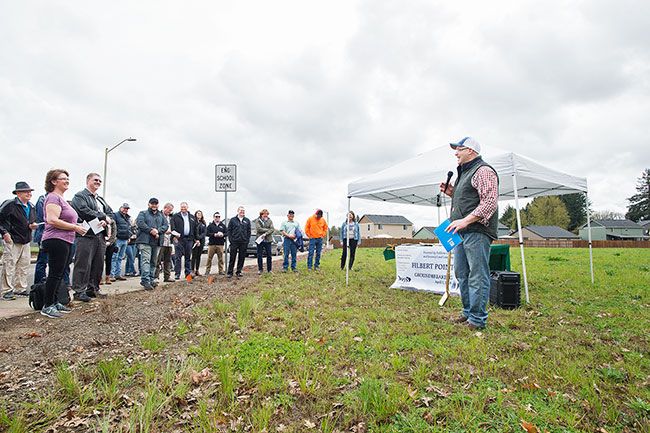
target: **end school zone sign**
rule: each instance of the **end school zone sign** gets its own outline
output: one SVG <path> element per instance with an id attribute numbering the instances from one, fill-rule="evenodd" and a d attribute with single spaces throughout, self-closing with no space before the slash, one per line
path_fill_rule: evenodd
<path id="1" fill-rule="evenodd" d="M 234 164 L 223 164 L 219 165 L 215 165 L 215 192 L 235 192 L 237 188 L 237 166 Z"/>

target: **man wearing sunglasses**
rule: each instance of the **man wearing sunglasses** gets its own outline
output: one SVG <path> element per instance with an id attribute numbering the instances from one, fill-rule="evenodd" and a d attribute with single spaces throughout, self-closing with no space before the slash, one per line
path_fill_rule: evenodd
<path id="1" fill-rule="evenodd" d="M 107 225 L 112 221 L 108 215 L 112 215 L 113 211 L 103 198 L 99 196 L 97 192 L 102 184 L 101 176 L 96 173 L 89 173 L 86 178 L 86 188 L 76 193 L 72 200 L 72 206 L 78 214 L 80 223 L 86 222 L 91 224 L 96 218 L 99 222 L 99 230 L 96 234 L 94 230 L 89 229 L 84 236 L 76 234 L 76 248 L 74 264 L 72 285 L 74 292 L 74 299 L 84 302 L 89 302 L 91 298 L 99 296 L 99 285 L 102 275 L 106 245 L 104 237 Z"/>

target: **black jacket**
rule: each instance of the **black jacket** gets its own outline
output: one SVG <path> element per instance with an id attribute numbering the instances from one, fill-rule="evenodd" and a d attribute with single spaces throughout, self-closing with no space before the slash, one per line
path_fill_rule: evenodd
<path id="1" fill-rule="evenodd" d="M 34 206 L 28 201 L 28 205 L 30 209 L 29 220 L 25 214 L 24 207 L 17 197 L 13 200 L 7 200 L 2 206 L 0 210 L 0 233 L 3 237 L 7 232 L 11 235 L 13 243 L 20 244 L 29 244 L 32 238 L 32 231 L 28 226 L 36 221 L 36 212 Z"/>
<path id="2" fill-rule="evenodd" d="M 224 245 L 228 233 L 226 225 L 222 222 L 219 222 L 219 224 L 214 224 L 216 223 L 212 222 L 207 226 L 208 245 Z M 220 232 L 225 235 L 222 237 L 215 237 L 214 235 Z"/>
<path id="3" fill-rule="evenodd" d="M 117 227 L 117 231 L 116 235 L 117 239 L 126 240 L 130 239 L 132 233 L 131 224 L 131 217 L 127 214 L 125 215 L 118 211 L 113 214 L 114 219 Z"/>
<path id="4" fill-rule="evenodd" d="M 112 215 L 113 211 L 103 198 L 98 195 L 95 196 L 97 200 L 97 202 L 91 193 L 88 189 L 84 189 L 75 194 L 70 205 L 75 209 L 79 217 L 78 222 L 89 222 L 96 218 L 97 218 L 101 221 L 105 221 L 108 215 Z M 99 235 L 104 235 L 104 230 L 98 234 L 95 234 L 92 230 L 88 230 L 84 237 L 91 237 Z M 96 205 L 98 200 L 104 207 L 104 212 Z M 81 236 L 78 233 L 77 236 Z"/>
<path id="5" fill-rule="evenodd" d="M 196 228 L 196 239 L 199 240 L 201 246 L 205 245 L 205 239 L 207 231 L 207 228 L 205 224 L 201 222 L 197 221 Z"/>
<path id="6" fill-rule="evenodd" d="M 251 234 L 251 223 L 249 219 L 244 217 L 241 223 L 238 217 L 232 217 L 229 221 L 227 230 L 229 238 L 232 243 L 244 243 L 248 244 Z"/>
<path id="7" fill-rule="evenodd" d="M 195 216 L 188 212 L 188 217 L 190 226 L 189 229 L 189 233 L 186 237 L 184 234 L 184 221 L 183 217 L 180 211 L 171 217 L 171 229 L 176 232 L 180 234 L 177 238 L 182 239 L 186 239 L 197 240 L 197 228 L 196 230 L 197 222 Z"/>

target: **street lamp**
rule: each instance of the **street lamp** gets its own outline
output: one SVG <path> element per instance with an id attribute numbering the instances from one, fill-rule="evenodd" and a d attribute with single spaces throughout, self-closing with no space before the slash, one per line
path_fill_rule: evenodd
<path id="1" fill-rule="evenodd" d="M 107 162 L 108 154 L 119 146 L 123 143 L 127 141 L 136 141 L 136 139 L 134 138 L 129 137 L 129 138 L 123 140 L 112 147 L 110 148 L 105 148 L 104 170 L 103 173 L 103 191 L 102 195 L 105 199 L 106 195 L 106 191 L 107 173 Z"/>

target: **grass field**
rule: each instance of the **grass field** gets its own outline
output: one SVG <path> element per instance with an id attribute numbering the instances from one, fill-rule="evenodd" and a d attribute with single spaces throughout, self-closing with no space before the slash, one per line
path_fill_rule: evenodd
<path id="1" fill-rule="evenodd" d="M 650 358 L 648 331 L 650 327 L 650 249 L 594 249 L 596 285 L 590 283 L 587 249 L 527 249 L 531 304 L 514 311 L 491 309 L 488 328 L 476 333 L 446 320 L 458 314 L 460 303 L 455 297 L 441 310 L 436 295 L 388 289 L 394 278 L 394 261 L 384 262 L 380 249 L 360 249 L 349 287 L 345 288 L 345 274 L 338 269 L 339 251 L 325 255 L 322 272 L 296 275 L 278 273 L 260 278 L 258 290 L 228 304 L 216 300 L 208 307 L 198 308 L 195 320 L 178 322 L 174 336 L 151 335 L 141 338 L 142 351 L 153 356 L 135 360 L 113 355 L 94 365 L 57 365 L 55 387 L 27 402 L 0 405 L 0 429 L 15 432 L 45 431 L 61 413 L 72 407 L 79 418 L 86 418 L 87 429 L 69 431 L 182 432 L 252 431 L 257 432 L 537 432 L 650 432 Z M 518 250 L 512 250 L 513 269 L 520 267 Z M 189 340 L 195 342 L 180 352 L 173 350 Z"/>

